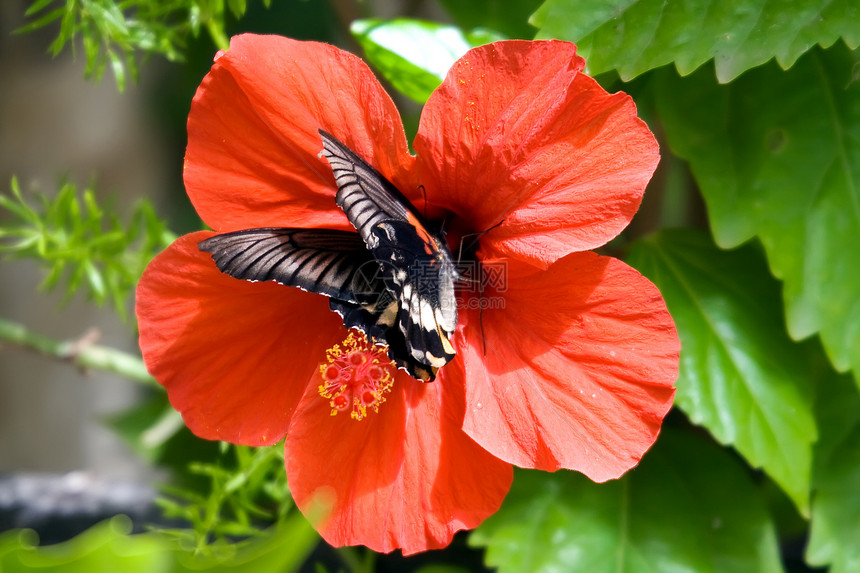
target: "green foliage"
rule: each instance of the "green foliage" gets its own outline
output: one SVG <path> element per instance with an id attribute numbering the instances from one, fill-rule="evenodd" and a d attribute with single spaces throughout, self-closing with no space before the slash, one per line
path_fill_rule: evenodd
<path id="1" fill-rule="evenodd" d="M 532 19 L 541 36 L 577 40 L 590 72 L 637 81 L 617 88 L 629 91 L 662 140 L 663 165 L 645 199 L 662 199 L 650 227 L 710 225 L 716 246 L 704 230 L 664 231 L 634 242 L 629 261 L 658 284 L 678 325 L 683 344 L 676 405 L 725 447 L 718 447 L 693 426 L 668 427 L 638 468 L 618 481 L 597 485 L 574 473 L 519 472 L 505 506 L 471 537 L 471 544 L 487 548 L 487 562 L 501 571 L 781 571 L 775 531 L 802 536 L 809 527 L 808 563 L 839 573 L 860 570 L 860 393 L 850 377 L 831 373 L 817 344 L 792 342 L 819 333 L 834 367 L 860 373 L 860 267 L 855 246 L 860 236 L 860 90 L 858 56 L 847 48 L 860 45 L 860 17 L 854 0 L 763 1 L 546 0 Z M 244 545 L 264 544 L 258 530 L 272 523 L 301 523 L 303 543 L 272 546 L 270 557 L 302 559 L 315 536 L 290 501 L 284 474 L 282 446 L 256 449 L 201 442 L 181 427 L 181 420 L 161 394 L 111 422 L 134 449 L 154 464 L 175 470 L 175 480 L 162 504 L 167 514 L 190 524 L 153 537 L 104 533 L 103 538 L 143 541 L 141 552 L 123 549 L 117 570 L 186 571 L 190 552 L 204 555 L 208 563 L 240 563 Z M 42 260 L 50 270 L 44 286 L 74 292 L 83 287 L 96 302 L 111 301 L 120 312 L 145 263 L 172 238 L 146 203 L 137 208 L 126 226 L 96 204 L 93 193 L 65 185 L 56 198 L 30 206 L 13 180 L 11 195 L 0 195 L 0 205 L 13 219 L 0 227 L 0 247 L 9 254 Z M 80 37 L 92 75 L 98 77 L 107 63 L 133 71 L 137 52 L 181 59 L 184 40 L 204 26 L 219 46 L 226 47 L 224 21 L 228 10 L 237 18 L 245 11 L 245 0 L 39 0 L 30 5 L 28 31 L 59 20 L 60 32 L 52 52 Z M 371 62 L 396 89 L 422 103 L 444 78 L 449 65 L 469 48 L 500 37 L 494 32 L 465 33 L 462 29 L 413 19 L 354 21 L 351 31 Z M 539 0 L 442 1 L 463 29 L 498 30 L 511 38 L 531 35 L 525 16 Z M 0 538 L 0 568 L 16 571 L 23 559 L 48 558 L 18 534 Z M 707 220 L 692 218 L 680 205 L 695 204 L 700 191 L 707 205 Z M 372 554 L 365 559 L 343 557 L 351 571 L 371 570 Z M 17 327 L 0 321 L 0 339 L 13 340 Z M 68 550 L 80 556 L 104 555 L 110 540 L 96 550 Z M 431 562 L 424 570 L 443 570 Z"/>
<path id="2" fill-rule="evenodd" d="M 34 0 L 25 14 L 33 19 L 17 32 L 25 33 L 59 21 L 59 32 L 49 49 L 55 57 L 70 43 L 74 48 L 79 37 L 87 60 L 86 75 L 99 81 L 107 64 L 111 66 L 120 92 L 125 88 L 127 70 L 134 80 L 137 76 L 136 51 L 148 55 L 158 54 L 173 62 L 183 59 L 183 50 L 189 34 L 197 36 L 201 28 L 205 28 L 219 49 L 227 49 L 229 43 L 225 31 L 225 18 L 228 10 L 236 18 L 240 18 L 246 10 L 246 0 Z M 262 0 L 268 8 L 271 0 Z"/>
<path id="3" fill-rule="evenodd" d="M 182 417 L 169 403 L 165 392 L 160 391 L 146 397 L 124 411 L 107 417 L 104 421 L 138 455 L 152 464 L 170 465 L 169 461 L 165 459 L 169 445 L 185 427 Z M 180 468 L 175 468 L 179 471 L 187 471 L 187 458 Z"/>
<path id="4" fill-rule="evenodd" d="M 452 64 L 470 48 L 501 39 L 500 34 L 484 29 L 465 33 L 458 28 L 430 22 L 408 19 L 385 21 L 377 19 L 366 19 L 353 22 L 350 30 L 362 47 L 368 60 L 395 89 L 417 102 L 424 103 L 436 87 L 441 83 Z"/>
<path id="5" fill-rule="evenodd" d="M 127 224 L 123 224 L 117 215 L 106 210 L 97 203 L 94 191 L 89 188 L 80 193 L 73 184 L 65 183 L 54 198 L 35 194 L 36 208 L 21 193 L 17 180 L 12 178 L 10 194 L 0 194 L 0 212 L 5 211 L 12 216 L 12 221 L 0 224 L 0 254 L 20 258 L 33 258 L 48 267 L 48 274 L 40 287 L 50 292 L 61 286 L 68 300 L 80 289 L 85 289 L 87 297 L 100 304 L 110 301 L 118 313 L 125 319 L 127 301 L 148 261 L 175 238 L 155 214 L 149 202 L 144 199 L 138 202 Z"/>
<path id="6" fill-rule="evenodd" d="M 820 566 L 832 564 L 831 573 L 848 573 L 860 570 L 860 546 L 857 542 L 860 537 L 860 495 L 860 397 L 849 376 L 833 376 L 822 391 L 816 411 L 821 431 L 821 440 L 816 447 L 813 485 L 815 492 L 812 508 L 812 521 L 811 534 L 807 551 L 807 559 L 810 564 Z"/>
<path id="7" fill-rule="evenodd" d="M 297 570 L 317 543 L 318 537 L 301 515 L 297 513 L 251 540 L 231 545 L 218 555 L 200 556 L 155 533 L 130 534 L 131 522 L 122 515 L 98 524 L 67 542 L 47 547 L 36 547 L 33 532 L 14 530 L 0 534 L 0 569 L 5 573 L 17 573 L 36 570 L 48 573 L 94 573 L 105 572 L 140 573 L 189 573 L 195 571 L 253 571 L 257 573 L 278 573 Z"/>
<path id="8" fill-rule="evenodd" d="M 766 272 L 763 257 L 751 246 L 731 252 L 721 252 L 704 233 L 689 231 L 666 231 L 636 244 L 628 261 L 659 286 L 678 328 L 683 349 L 675 403 L 696 423 L 705 426 L 721 443 L 733 445 L 754 467 L 761 467 L 786 491 L 802 513 L 808 513 L 812 447 L 817 435 L 812 410 L 812 367 L 808 355 L 788 338 L 782 325 L 778 283 Z"/>
<path id="9" fill-rule="evenodd" d="M 164 491 L 171 497 L 157 500 L 167 518 L 178 518 L 190 524 L 191 528 L 164 529 L 160 532 L 176 539 L 184 546 L 193 548 L 197 553 L 215 553 L 233 545 L 230 540 L 237 537 L 250 537 L 260 532 L 260 525 L 281 521 L 295 509 L 287 488 L 282 446 L 254 448 L 221 443 L 221 456 L 214 462 L 193 462 L 188 465 L 189 472 L 209 479 L 210 486 L 205 493 L 181 487 L 167 486 Z"/>
<path id="10" fill-rule="evenodd" d="M 485 28 L 496 30 L 509 37 L 513 38 L 532 39 L 535 34 L 535 28 L 528 23 L 528 18 L 538 7 L 543 0 L 470 0 L 466 2 L 459 0 L 441 0 L 442 4 L 458 26 L 464 29 Z"/>
<path id="11" fill-rule="evenodd" d="M 596 3 L 579 0 L 546 0 L 530 21 L 539 28 L 538 37 L 566 39 L 577 43 L 593 75 L 615 69 L 625 81 L 651 69 L 673 62 L 681 75 L 687 75 L 710 59 L 715 59 L 717 77 L 722 82 L 729 82 L 744 72 L 775 57 L 782 68 L 788 68 L 804 53 L 816 44 L 827 47 L 841 38 L 851 47 L 860 46 L 860 17 L 856 0 L 804 0 L 789 2 L 774 2 L 766 0 L 608 0 Z"/>
<path id="12" fill-rule="evenodd" d="M 728 86 L 718 86 L 706 70 L 683 79 L 669 72 L 657 74 L 654 81 L 658 108 L 672 151 L 688 160 L 709 208 L 709 218 L 719 245 L 732 247 L 756 235 L 762 240 L 773 273 L 784 282 L 784 297 L 789 333 L 798 340 L 819 332 L 836 369 L 860 371 L 860 267 L 855 248 L 860 236 L 860 82 L 855 81 L 856 58 L 841 45 L 827 51 L 813 50 L 786 73 L 773 64 L 751 71 Z"/>
<path id="13" fill-rule="evenodd" d="M 729 453 L 693 434 L 664 430 L 656 446 L 643 460 L 640 466 L 619 480 L 598 485 L 573 472 L 561 471 L 552 474 L 518 471 L 513 486 L 500 511 L 485 521 L 469 539 L 472 544 L 487 547 L 486 562 L 503 573 L 524 571 L 545 572 L 629 573 L 684 571 L 731 573 L 781 572 L 774 526 L 749 473 Z"/>

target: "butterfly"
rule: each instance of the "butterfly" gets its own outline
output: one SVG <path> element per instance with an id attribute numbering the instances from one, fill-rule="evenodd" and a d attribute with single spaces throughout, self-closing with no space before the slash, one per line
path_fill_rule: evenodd
<path id="1" fill-rule="evenodd" d="M 211 254 L 218 269 L 231 277 L 252 281 L 273 281 L 329 297 L 330 308 L 340 314 L 346 327 L 360 329 L 374 342 L 387 345 L 389 358 L 417 379 L 427 382 L 434 380 L 439 369 L 453 359 L 455 352 L 451 342 L 457 320 L 454 283 L 458 276 L 455 263 L 441 231 L 434 231 L 404 195 L 386 178 L 338 139 L 321 129 L 323 155 L 331 166 L 338 189 L 334 202 L 343 210 L 356 232 L 325 229 L 284 228 L 256 228 L 215 235 L 198 243 L 200 250 Z"/>

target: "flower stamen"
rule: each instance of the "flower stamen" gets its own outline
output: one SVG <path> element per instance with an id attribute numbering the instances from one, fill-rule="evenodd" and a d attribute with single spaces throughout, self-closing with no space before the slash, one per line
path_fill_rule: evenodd
<path id="1" fill-rule="evenodd" d="M 336 344 L 326 352 L 326 362 L 320 365 L 320 374 L 322 381 L 318 388 L 320 395 L 329 400 L 332 417 L 340 412 L 350 412 L 350 417 L 356 420 L 364 420 L 370 408 L 373 412 L 378 412 L 379 406 L 386 401 L 385 395 L 392 389 L 396 368 L 394 363 L 388 358 L 385 347 L 370 343 L 362 332 L 352 329 L 341 344 Z"/>

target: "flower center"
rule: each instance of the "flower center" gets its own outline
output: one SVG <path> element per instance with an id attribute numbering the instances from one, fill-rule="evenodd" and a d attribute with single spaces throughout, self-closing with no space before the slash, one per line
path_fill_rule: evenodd
<path id="1" fill-rule="evenodd" d="M 342 343 L 334 346 L 326 352 L 326 362 L 321 365 L 319 369 L 322 381 L 318 388 L 320 395 L 329 400 L 332 417 L 340 412 L 350 412 L 350 417 L 356 420 L 361 420 L 366 417 L 369 409 L 377 413 L 379 406 L 385 401 L 385 395 L 392 389 L 396 367 L 388 357 L 384 346 L 371 344 L 362 332 L 352 329 Z"/>

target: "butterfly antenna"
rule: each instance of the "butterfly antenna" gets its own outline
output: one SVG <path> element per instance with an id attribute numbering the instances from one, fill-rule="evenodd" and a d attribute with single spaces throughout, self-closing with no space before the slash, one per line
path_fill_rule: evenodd
<path id="1" fill-rule="evenodd" d="M 425 186 L 423 184 L 419 184 L 419 188 L 421 189 L 424 201 L 423 208 L 423 214 L 425 221 L 428 219 L 427 212 L 427 206 L 428 204 L 426 190 Z"/>
<path id="2" fill-rule="evenodd" d="M 457 259 L 458 263 L 460 262 L 464 250 L 472 248 L 477 244 L 481 237 L 504 223 L 505 219 L 503 219 L 485 230 L 479 232 L 463 235 L 460 240 Z M 464 249 L 464 245 L 468 237 L 474 237 L 471 241 L 468 247 Z"/>

